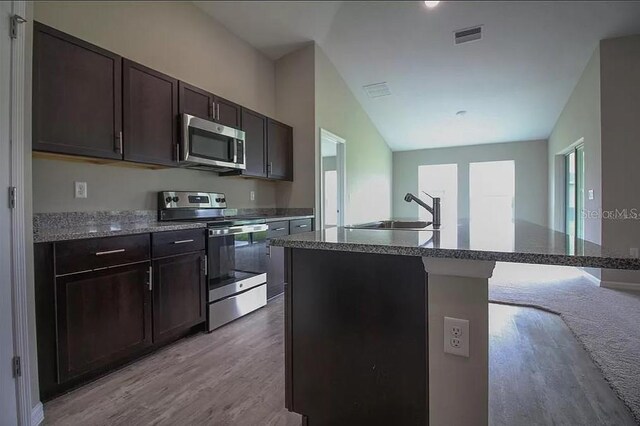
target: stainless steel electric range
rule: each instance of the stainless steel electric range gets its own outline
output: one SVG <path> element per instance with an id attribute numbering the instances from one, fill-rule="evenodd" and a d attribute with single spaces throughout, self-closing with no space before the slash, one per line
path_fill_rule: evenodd
<path id="1" fill-rule="evenodd" d="M 207 327 L 210 332 L 219 327 L 266 305 L 267 257 L 267 226 L 264 219 L 239 217 L 236 210 L 227 208 L 225 195 L 221 193 L 214 193 L 179 191 L 172 192 L 165 191 L 158 194 L 159 221 L 194 221 L 207 223 L 207 270 L 208 292 Z"/>

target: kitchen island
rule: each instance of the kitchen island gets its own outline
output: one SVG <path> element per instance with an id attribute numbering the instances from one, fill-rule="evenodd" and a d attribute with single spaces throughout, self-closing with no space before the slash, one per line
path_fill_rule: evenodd
<path id="1" fill-rule="evenodd" d="M 516 222 L 509 231 L 473 229 L 464 221 L 458 225 L 423 231 L 335 228 L 271 240 L 271 245 L 285 247 L 285 315 L 286 405 L 289 410 L 301 414 L 308 425 L 366 424 L 371 425 L 486 425 L 488 421 L 488 282 L 496 262 L 508 262 L 640 270 L 640 260 L 606 250 L 585 240 L 569 245 L 568 236 L 528 222 Z M 444 316 L 469 320 L 469 358 L 444 353 Z"/>

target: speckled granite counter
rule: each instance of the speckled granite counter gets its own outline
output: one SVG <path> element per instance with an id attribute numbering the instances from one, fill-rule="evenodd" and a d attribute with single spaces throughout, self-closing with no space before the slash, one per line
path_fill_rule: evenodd
<path id="1" fill-rule="evenodd" d="M 158 222 L 156 210 L 137 210 L 135 211 L 122 211 L 46 213 L 34 214 L 34 243 L 71 240 L 168 231 L 189 229 L 206 228 L 206 222 Z M 264 218 L 267 223 L 276 221 L 314 218 L 312 209 L 242 209 L 237 211 L 238 217 Z"/>
<path id="2" fill-rule="evenodd" d="M 34 215 L 34 243 L 72 240 L 156 232 L 187 229 L 205 228 L 207 223 L 185 222 L 157 222 L 157 211 L 119 211 L 117 212 L 74 212 L 38 214 Z"/>
<path id="3" fill-rule="evenodd" d="M 516 221 L 512 230 L 480 229 L 471 229 L 468 222 L 463 221 L 457 226 L 445 226 L 439 231 L 418 231 L 396 230 L 335 228 L 298 234 L 272 239 L 270 245 L 294 248 L 344 251 L 412 256 L 538 264 L 546 264 L 585 267 L 640 270 L 640 259 L 630 258 L 628 254 L 611 252 L 596 244 L 585 241 L 579 241 L 575 250 L 568 249 L 567 235 L 535 224 L 523 221 Z"/>

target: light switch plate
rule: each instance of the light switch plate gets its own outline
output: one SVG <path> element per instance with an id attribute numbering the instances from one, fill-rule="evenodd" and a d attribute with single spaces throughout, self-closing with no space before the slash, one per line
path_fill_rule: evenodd
<path id="1" fill-rule="evenodd" d="M 87 183 L 85 182 L 75 182 L 75 198 L 87 198 Z"/>
<path id="2" fill-rule="evenodd" d="M 593 189 L 589 189 L 588 192 L 588 199 L 590 200 L 594 200 L 594 191 Z"/>
<path id="3" fill-rule="evenodd" d="M 455 355 L 465 357 L 469 357 L 469 320 L 448 317 L 444 317 L 444 352 Z"/>

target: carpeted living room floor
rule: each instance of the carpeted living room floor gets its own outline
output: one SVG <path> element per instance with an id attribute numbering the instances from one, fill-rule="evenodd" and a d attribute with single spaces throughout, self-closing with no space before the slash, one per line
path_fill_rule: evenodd
<path id="1" fill-rule="evenodd" d="M 559 314 L 590 355 L 620 399 L 629 407 L 636 420 L 640 423 L 640 338 L 640 292 L 632 292 L 601 288 L 585 277 L 584 273 L 575 268 L 550 266 L 515 264 L 497 264 L 489 288 L 489 299 L 493 302 L 535 307 Z"/>

